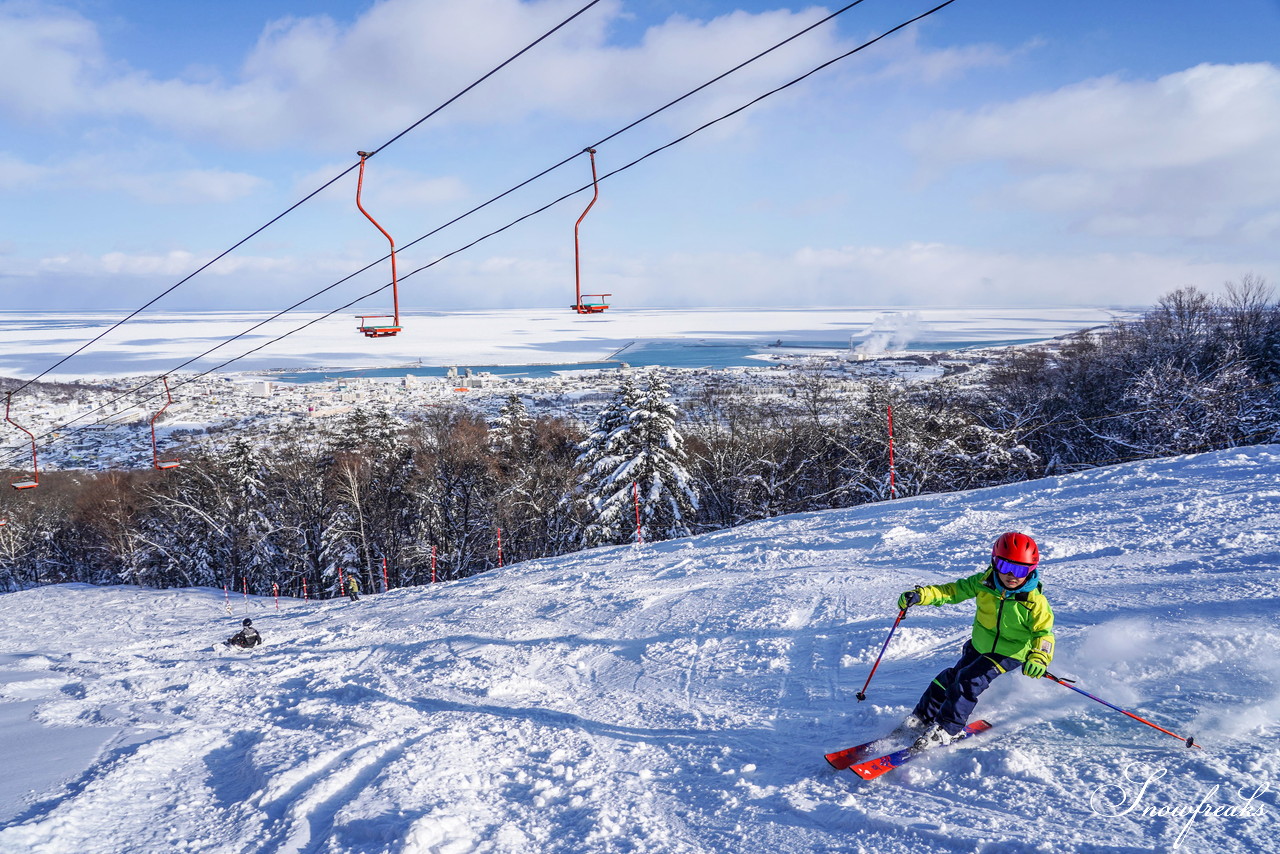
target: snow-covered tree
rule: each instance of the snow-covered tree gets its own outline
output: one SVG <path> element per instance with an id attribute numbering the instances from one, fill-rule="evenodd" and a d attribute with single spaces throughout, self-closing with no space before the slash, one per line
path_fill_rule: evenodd
<path id="1" fill-rule="evenodd" d="M 266 463 L 260 451 L 243 438 L 235 437 L 223 458 L 223 462 L 229 481 L 228 529 L 243 559 L 241 567 L 242 577 L 259 583 L 261 592 L 265 592 L 267 580 L 275 575 L 274 569 L 280 563 L 278 550 L 271 536 L 276 527 L 273 497 L 268 490 Z"/>
<path id="2" fill-rule="evenodd" d="M 230 583 L 234 572 L 227 567 L 236 560 L 226 532 L 224 486 L 211 461 L 188 462 L 155 481 L 143 494 L 150 509 L 139 518 L 140 539 L 146 544 L 146 559 L 141 580 L 146 584 L 218 587 Z"/>
<path id="3" fill-rule="evenodd" d="M 417 563 L 426 564 L 431 546 L 436 546 L 440 579 L 461 577 L 484 569 L 496 562 L 493 502 L 495 473 L 487 426 L 479 417 L 457 411 L 440 410 L 432 413 L 422 424 L 419 444 L 421 479 L 417 491 L 424 516 L 415 522 Z"/>
<path id="4" fill-rule="evenodd" d="M 400 438 L 404 425 L 382 405 L 371 408 L 358 406 L 340 423 L 330 437 L 328 444 L 331 450 L 336 453 L 362 451 L 371 451 L 375 453 L 385 453 L 400 443 Z"/>
<path id="5" fill-rule="evenodd" d="M 489 434 L 495 449 L 518 457 L 528 452 L 530 441 L 530 431 L 532 420 L 526 407 L 518 394 L 512 392 L 500 410 L 498 416 L 491 429 Z"/>
<path id="6" fill-rule="evenodd" d="M 624 373 L 619 387 L 598 414 L 586 437 L 578 445 L 578 456 L 575 463 L 580 472 L 577 487 L 570 500 L 577 505 L 577 515 L 588 520 L 581 539 L 587 546 L 621 540 L 613 533 L 601 518 L 606 492 L 610 487 L 613 474 L 626 457 L 625 435 L 630 426 L 630 415 L 639 401 L 640 393 L 633 374 Z"/>
<path id="7" fill-rule="evenodd" d="M 351 571 L 359 567 L 360 561 L 357 543 L 360 533 L 348 492 L 352 485 L 352 472 L 344 471 L 338 476 L 347 486 L 340 497 L 336 496 L 325 507 L 323 528 L 320 533 L 320 571 L 324 587 L 333 595 L 340 595 L 339 584 L 339 571 Z M 359 489 L 356 482 L 357 495 Z"/>
<path id="8" fill-rule="evenodd" d="M 579 462 L 582 468 L 581 493 L 591 510 L 584 539 L 591 545 L 629 541 L 634 535 L 634 506 L 638 499 L 642 534 L 646 540 L 661 540 L 690 534 L 699 498 L 693 479 L 687 470 L 683 439 L 676 427 L 680 412 L 671 399 L 671 390 L 663 373 L 656 370 L 647 374 L 643 390 L 627 377 L 611 404 L 602 412 L 590 436 L 583 442 Z"/>

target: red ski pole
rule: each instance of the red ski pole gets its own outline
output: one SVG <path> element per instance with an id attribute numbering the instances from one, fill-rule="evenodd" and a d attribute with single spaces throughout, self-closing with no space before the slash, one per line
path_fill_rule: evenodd
<path id="1" fill-rule="evenodd" d="M 902 609 L 894 623 L 874 664 L 861 691 L 857 692 L 856 697 L 859 702 L 863 701 L 866 698 L 865 691 L 876 671 L 891 639 L 899 624 L 904 618 L 907 612 L 906 609 Z"/>
<path id="2" fill-rule="evenodd" d="M 1183 737 L 1146 720 L 1134 714 L 1097 697 L 1070 684 L 1076 680 L 1062 679 L 1046 671 L 1045 676 L 1053 681 L 1102 704 L 1131 718 L 1184 742 L 1188 748 L 1204 749 L 1201 745 L 1195 743 L 1193 737 Z"/>

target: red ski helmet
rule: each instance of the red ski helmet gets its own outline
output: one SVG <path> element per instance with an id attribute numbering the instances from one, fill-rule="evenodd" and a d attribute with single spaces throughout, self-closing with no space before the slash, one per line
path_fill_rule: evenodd
<path id="1" fill-rule="evenodd" d="M 999 558 L 1035 568 L 1039 561 L 1039 555 L 1038 548 L 1035 542 L 1030 536 L 1017 532 L 1008 532 L 1003 534 L 995 541 L 992 551 L 992 559 Z"/>

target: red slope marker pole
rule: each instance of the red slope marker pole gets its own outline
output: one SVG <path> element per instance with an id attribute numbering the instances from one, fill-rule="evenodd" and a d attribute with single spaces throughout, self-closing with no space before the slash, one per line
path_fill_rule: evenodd
<path id="1" fill-rule="evenodd" d="M 894 451 L 893 424 L 892 408 L 890 404 L 887 411 L 888 435 L 889 467 L 889 493 L 891 499 L 896 498 L 896 493 Z"/>
<path id="2" fill-rule="evenodd" d="M 635 511 L 636 531 L 636 546 L 643 545 L 640 505 L 638 494 L 638 483 L 633 480 L 633 499 Z"/>

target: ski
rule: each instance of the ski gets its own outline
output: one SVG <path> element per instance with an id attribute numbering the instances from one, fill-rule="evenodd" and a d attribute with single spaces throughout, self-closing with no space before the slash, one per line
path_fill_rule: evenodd
<path id="1" fill-rule="evenodd" d="M 860 759 L 868 755 L 877 744 L 893 739 L 900 735 L 906 734 L 909 730 L 903 726 L 899 726 L 888 734 L 869 741 L 834 752 L 825 754 L 826 761 L 836 770 L 844 770 L 848 768 Z"/>
<path id="2" fill-rule="evenodd" d="M 869 780 L 874 779 L 887 772 L 906 763 L 927 751 L 923 750 L 918 750 L 908 747 L 889 754 L 848 766 L 852 771 L 864 779 Z M 984 720 L 978 720 L 967 725 L 959 734 L 956 741 L 961 740 L 990 729 L 993 725 Z"/>

